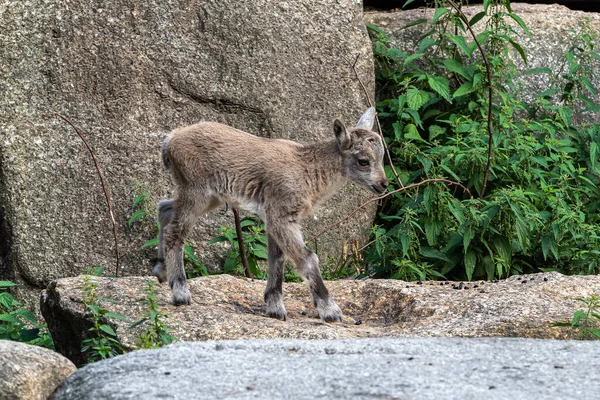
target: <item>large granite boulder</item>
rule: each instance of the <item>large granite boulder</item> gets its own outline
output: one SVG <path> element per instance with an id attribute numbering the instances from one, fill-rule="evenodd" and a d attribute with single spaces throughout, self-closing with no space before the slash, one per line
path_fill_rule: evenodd
<path id="1" fill-rule="evenodd" d="M 530 339 L 494 338 L 473 339 L 457 338 L 396 338 L 392 339 L 300 340 L 250 340 L 183 343 L 156 350 L 135 352 L 86 366 L 70 376 L 56 391 L 50 400 L 143 399 L 316 399 L 486 399 L 490 400 L 571 399 L 596 399 L 600 386 L 600 371 L 597 367 L 597 343 L 577 341 L 546 341 Z M 583 376 L 588 377 L 584 384 L 577 384 Z"/>
<path id="2" fill-rule="evenodd" d="M 307 141 L 331 138 L 334 118 L 355 123 L 367 106 L 366 97 L 350 66 L 358 56 L 357 69 L 372 96 L 374 88 L 373 65 L 369 39 L 362 20 L 362 3 L 354 0 L 305 0 L 290 2 L 263 0 L 248 2 L 225 0 L 186 2 L 176 0 L 135 2 L 116 0 L 91 3 L 86 1 L 50 2 L 35 0 L 28 2 L 10 2 L 0 6 L 3 21 L 0 36 L 0 277 L 42 289 L 53 279 L 77 275 L 85 268 L 103 265 L 108 272 L 114 272 L 115 262 L 112 229 L 101 187 L 89 154 L 72 128 L 54 114 L 63 114 L 84 131 L 99 160 L 108 184 L 118 226 L 123 275 L 147 274 L 155 249 L 140 250 L 140 246 L 156 234 L 151 216 L 142 224 L 127 227 L 137 186 L 148 185 L 151 197 L 144 206 L 153 217 L 156 200 L 171 197 L 171 183 L 161 164 L 159 146 L 167 131 L 202 120 L 217 120 L 257 135 Z M 339 254 L 343 241 L 359 238 L 371 225 L 373 208 L 355 216 L 325 237 L 320 246 L 323 254 Z M 216 246 L 204 246 L 207 241 L 219 233 L 219 225 L 233 225 L 231 214 L 224 211 L 210 218 L 203 218 L 195 233 L 201 260 L 214 269 L 219 266 Z M 324 206 L 318 216 L 318 228 L 337 220 L 364 201 L 370 195 L 357 187 L 348 187 Z"/>
<path id="3" fill-rule="evenodd" d="M 65 379 L 76 370 L 75 365 L 66 358 L 55 352 L 44 348 L 12 341 L 0 340 L 0 399 L 21 400 L 46 400 Z"/>
<path id="4" fill-rule="evenodd" d="M 565 53 L 575 45 L 581 45 L 582 39 L 577 37 L 586 32 L 580 25 L 586 23 L 590 32 L 600 32 L 600 14 L 596 13 L 571 10 L 564 6 L 553 4 L 549 5 L 541 4 L 511 3 L 512 11 L 520 17 L 531 32 L 531 36 L 526 35 L 516 22 L 507 17 L 507 23 L 513 26 L 517 32 L 515 40 L 524 49 L 528 62 L 526 66 L 517 52 L 513 51 L 511 56 L 519 69 L 523 71 L 533 68 L 550 68 L 554 74 L 561 75 L 565 74 Z M 394 46 L 404 50 L 418 49 L 417 41 L 430 27 L 426 24 L 421 24 L 407 28 L 405 26 L 420 19 L 432 20 L 435 12 L 433 7 L 393 12 L 383 12 L 373 11 L 365 13 L 365 22 L 383 29 L 390 37 Z M 524 80 L 524 88 L 521 95 L 526 96 L 542 92 L 549 88 L 551 76 L 546 73 L 536 75 L 527 75 Z M 480 4 L 461 8 L 469 20 L 484 9 Z M 587 113 L 581 121 L 600 122 L 600 114 Z M 600 73 L 600 63 L 590 59 L 590 64 L 599 70 L 594 82 L 596 89 L 600 91 L 600 82 L 597 78 Z M 485 18 L 473 26 L 476 34 L 480 33 L 485 26 L 487 19 Z M 591 39 L 598 44 L 598 38 Z M 467 42 L 471 40 L 467 32 Z"/>
<path id="5" fill-rule="evenodd" d="M 265 282 L 221 275 L 193 279 L 188 282 L 193 299 L 190 306 L 176 307 L 169 304 L 170 296 L 168 285 L 158 287 L 159 303 L 168 316 L 169 333 L 183 341 L 273 338 L 328 339 L 403 336 L 518 337 L 553 339 L 570 338 L 571 329 L 556 327 L 552 323 L 570 321 L 580 304 L 574 298 L 600 293 L 600 276 L 564 276 L 557 272 L 512 277 L 499 283 L 473 282 L 465 285 L 439 282 L 409 283 L 398 280 L 333 281 L 325 283 L 346 317 L 341 323 L 329 324 L 321 322 L 312 304 L 308 287 L 301 283 L 284 283 L 284 301 L 288 314 L 286 322 L 266 317 L 263 296 Z M 80 350 L 89 325 L 82 301 L 82 276 L 53 281 L 42 296 L 41 309 L 58 351 L 79 365 L 86 361 Z M 108 310 L 126 317 L 133 322 L 140 320 L 145 310 L 139 299 L 145 297 L 146 277 L 127 277 L 123 278 L 91 278 L 97 283 L 97 295 L 115 300 L 101 303 Z M 110 320 L 118 337 L 127 348 L 134 348 L 143 326 L 130 330 L 131 322 Z"/>

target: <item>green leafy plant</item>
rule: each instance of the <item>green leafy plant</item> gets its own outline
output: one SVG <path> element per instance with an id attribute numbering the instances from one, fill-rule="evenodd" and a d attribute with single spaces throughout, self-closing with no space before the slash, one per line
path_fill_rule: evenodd
<path id="1" fill-rule="evenodd" d="M 600 298 L 594 295 L 593 296 L 575 299 L 584 305 L 584 310 L 579 310 L 575 312 L 571 322 L 554 324 L 554 326 L 567 326 L 579 332 L 578 338 L 581 340 L 585 340 L 589 338 L 593 338 L 600 339 L 600 329 L 597 328 L 600 326 Z"/>
<path id="2" fill-rule="evenodd" d="M 17 341 L 52 349 L 54 349 L 54 345 L 46 324 L 40 324 L 37 319 L 34 313 L 24 307 L 22 303 L 14 299 L 12 295 L 4 290 L 18 285 L 10 281 L 0 281 L 0 339 Z"/>
<path id="3" fill-rule="evenodd" d="M 83 276 L 82 296 L 83 302 L 87 312 L 87 320 L 93 325 L 88 329 L 89 334 L 82 342 L 82 353 L 88 353 L 88 362 L 94 362 L 103 359 L 109 358 L 124 353 L 124 349 L 117 337 L 116 333 L 111 325 L 107 322 L 109 318 L 119 319 L 128 322 L 127 318 L 109 311 L 98 303 L 101 301 L 106 302 L 113 302 L 113 300 L 108 298 L 99 297 L 97 293 L 97 285 L 93 279 L 87 276 Z"/>
<path id="4" fill-rule="evenodd" d="M 259 279 L 265 279 L 266 275 L 259 267 L 259 262 L 267 259 L 267 240 L 263 224 L 256 216 L 242 218 L 241 224 L 243 239 L 248 262 L 249 269 L 254 276 Z M 239 251 L 239 245 L 237 239 L 237 235 L 234 227 L 230 226 L 223 226 L 219 229 L 221 234 L 209 241 L 209 244 L 224 242 L 228 242 L 231 247 L 227 253 L 224 265 L 224 272 L 243 275 L 244 272 Z"/>
<path id="5" fill-rule="evenodd" d="M 162 312 L 159 307 L 158 302 L 156 283 L 152 281 L 146 281 L 147 286 L 145 290 L 146 296 L 140 300 L 146 305 L 145 316 L 139 321 L 132 325 L 130 330 L 142 324 L 146 324 L 146 330 L 140 336 L 138 343 L 139 348 L 145 349 L 158 348 L 179 340 L 168 333 L 169 328 L 166 322 L 167 317 L 166 313 Z"/>
<path id="6" fill-rule="evenodd" d="M 129 229 L 137 222 L 141 222 L 150 214 L 146 208 L 146 202 L 151 198 L 150 189 L 148 185 L 140 183 L 139 181 L 134 181 L 134 197 L 131 208 L 131 215 L 128 221 Z"/>
<path id="7" fill-rule="evenodd" d="M 515 39 L 520 32 L 530 34 L 524 23 L 512 10 L 508 0 L 485 0 L 483 10 L 468 20 L 454 1 L 439 2 L 432 21 L 412 51 L 398 50 L 383 30 L 373 26 L 368 27 L 374 38 L 379 119 L 398 177 L 386 166 L 392 194 L 385 199 L 372 232 L 373 244 L 365 250 L 365 260 L 372 275 L 410 280 L 450 278 L 463 280 L 503 278 L 516 273 L 557 270 L 564 273 L 600 273 L 600 218 L 597 211 L 600 206 L 600 127 L 596 124 L 578 123 L 584 113 L 593 113 L 600 110 L 593 100 L 598 96 L 592 82 L 600 56 L 594 49 L 598 36 L 584 23 L 573 33 L 574 44 L 566 54 L 564 64 L 558 72 L 543 67 L 521 71 L 514 60 L 527 63 L 527 51 Z M 529 75 L 547 75 L 552 86 L 543 92 L 522 94 Z M 477 24 L 486 24 L 476 36 L 470 27 Z M 448 178 L 459 183 L 466 189 L 447 183 Z M 424 19 L 408 25 L 428 24 Z"/>

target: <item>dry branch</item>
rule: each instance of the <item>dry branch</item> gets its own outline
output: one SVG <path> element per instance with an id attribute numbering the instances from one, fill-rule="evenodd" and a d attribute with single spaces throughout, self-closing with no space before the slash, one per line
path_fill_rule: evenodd
<path id="1" fill-rule="evenodd" d="M 70 125 L 81 139 L 92 157 L 96 170 L 101 182 L 102 187 L 105 197 L 112 225 L 114 241 L 115 245 L 116 263 L 115 276 L 120 276 L 120 261 L 118 245 L 117 228 L 107 188 L 102 170 L 100 168 L 98 161 L 94 152 L 86 140 L 82 132 L 67 118 L 60 114 L 54 113 Z"/>

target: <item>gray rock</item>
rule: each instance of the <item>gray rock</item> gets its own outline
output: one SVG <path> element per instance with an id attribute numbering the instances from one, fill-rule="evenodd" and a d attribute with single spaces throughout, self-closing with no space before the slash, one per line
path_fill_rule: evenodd
<path id="1" fill-rule="evenodd" d="M 157 350 L 135 352 L 86 366 L 67 379 L 53 395 L 52 400 L 89 399 L 258 399 L 371 399 L 375 398 L 392 399 L 588 399 L 596 397 L 600 389 L 600 363 L 597 356 L 597 342 L 585 342 L 498 338 L 475 339 L 453 338 L 401 338 L 397 339 L 330 340 L 307 341 L 295 340 L 220 341 L 176 344 Z"/>
<path id="2" fill-rule="evenodd" d="M 42 289 L 53 279 L 78 275 L 84 268 L 104 265 L 108 272 L 114 271 L 114 249 L 110 221 L 96 172 L 86 149 L 74 131 L 53 113 L 66 114 L 85 134 L 95 150 L 109 186 L 118 228 L 124 275 L 145 274 L 151 270 L 149 259 L 156 255 L 153 249 L 140 250 L 141 245 L 156 234 L 153 219 L 156 201 L 170 196 L 171 184 L 160 163 L 159 144 L 169 130 L 205 119 L 223 122 L 258 135 L 308 141 L 331 137 L 334 118 L 355 122 L 367 106 L 366 97 L 350 66 L 358 54 L 358 71 L 372 96 L 374 85 L 371 47 L 362 20 L 362 3 L 355 0 L 306 0 L 291 2 L 261 0 L 246 2 L 215 0 L 182 4 L 175 0 L 135 3 L 119 0 L 91 4 L 85 0 L 62 3 L 34 0 L 26 2 L 11 2 L 1 6 L 3 26 L 0 32 L 0 235 L 0 277 Z M 233 225 L 231 214 L 224 211 L 212 218 L 203 218 L 194 235 L 202 261 L 217 269 L 223 249 L 205 243 L 219 233 L 219 225 Z M 322 255 L 339 253 L 343 241 L 361 238 L 373 219 L 372 208 L 347 221 L 321 240 Z M 349 186 L 324 206 L 311 230 L 337 220 L 363 202 L 369 193 Z M 127 228 L 137 182 L 148 185 L 152 196 L 145 206 L 151 215 L 143 225 Z"/>
<path id="3" fill-rule="evenodd" d="M 169 333 L 183 341 L 276 338 L 327 339 L 406 336 L 517 337 L 553 339 L 567 339 L 573 333 L 569 328 L 554 327 L 552 323 L 569 321 L 581 304 L 574 299 L 600 293 L 600 276 L 565 276 L 558 273 L 547 273 L 512 277 L 499 283 L 473 282 L 466 284 L 463 289 L 452 289 L 453 283 L 442 285 L 438 282 L 425 282 L 421 285 L 397 280 L 334 281 L 325 283 L 346 317 L 341 323 L 329 324 L 321 322 L 312 304 L 307 286 L 302 283 L 284 283 L 284 302 L 289 315 L 286 322 L 265 317 L 265 306 L 263 302 L 264 281 L 253 281 L 226 275 L 213 276 L 188 280 L 193 301 L 190 306 L 175 307 L 169 304 L 171 298 L 168 285 L 161 285 L 158 294 L 160 307 L 168 316 Z M 55 342 L 56 349 L 78 365 L 86 362 L 85 356 L 80 353 L 81 342 L 87 332 L 88 326 L 82 302 L 82 277 L 62 279 L 52 283 L 42 296 L 41 309 Z M 141 320 L 144 311 L 140 299 L 144 297 L 145 280 L 154 278 L 126 277 L 117 279 L 96 278 L 98 295 L 115 301 L 100 303 L 109 310 L 126 317 L 131 321 Z M 118 337 L 127 348 L 134 348 L 143 326 L 132 330 L 129 323 L 118 320 L 110 320 Z"/>
<path id="4" fill-rule="evenodd" d="M 533 68 L 549 68 L 556 74 L 566 73 L 565 69 L 565 54 L 574 44 L 578 44 L 575 32 L 580 31 L 580 24 L 586 20 L 592 32 L 598 32 L 600 28 L 600 14 L 591 12 L 573 11 L 564 6 L 554 4 L 550 5 L 538 4 L 511 3 L 512 11 L 522 19 L 531 33 L 531 37 L 527 36 L 517 24 L 509 18 L 506 18 L 508 23 L 513 26 L 518 33 L 514 36 L 527 55 L 528 62 L 526 66 L 516 51 L 511 52 L 511 57 L 521 71 Z M 429 28 L 427 24 L 422 24 L 405 29 L 401 29 L 409 23 L 421 19 L 431 20 L 436 10 L 430 9 L 418 9 L 395 12 L 365 12 L 365 22 L 381 28 L 389 35 L 394 46 L 404 50 L 412 50 L 418 48 L 416 44 L 420 36 Z M 526 97 L 544 91 L 550 87 L 550 74 L 525 76 L 523 82 L 523 90 L 519 94 Z M 483 10 L 482 5 L 475 5 L 461 8 L 469 19 Z M 587 113 L 581 118 L 582 122 L 600 122 L 600 114 Z M 483 19 L 473 27 L 476 34 L 480 33 L 485 25 L 487 19 Z M 597 78 L 600 74 L 600 68 L 594 82 L 596 90 L 600 90 L 600 82 Z M 472 38 L 466 33 L 468 43 Z M 591 62 L 598 68 L 598 63 Z M 583 105 L 578 103 L 578 107 Z"/>
<path id="5" fill-rule="evenodd" d="M 45 400 L 51 395 L 61 382 L 76 370 L 75 365 L 66 358 L 55 352 L 38 346 L 29 345 L 22 343 L 4 340 L 0 340 L 0 400 Z"/>

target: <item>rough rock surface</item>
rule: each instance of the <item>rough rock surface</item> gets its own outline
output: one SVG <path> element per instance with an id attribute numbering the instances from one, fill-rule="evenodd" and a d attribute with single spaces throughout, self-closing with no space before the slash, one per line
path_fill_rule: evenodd
<path id="1" fill-rule="evenodd" d="M 572 46 L 577 43 L 574 32 L 580 31 L 579 23 L 587 21 L 592 32 L 600 32 L 600 14 L 591 12 L 573 11 L 564 6 L 554 4 L 550 5 L 538 4 L 511 3 L 512 11 L 523 20 L 531 33 L 531 37 L 527 36 L 515 22 L 507 18 L 509 24 L 513 25 L 517 31 L 522 32 L 516 39 L 527 55 L 528 64 L 524 65 L 516 51 L 511 54 L 521 70 L 533 68 L 550 68 L 554 73 L 565 72 L 565 53 Z M 431 22 L 435 9 L 418 9 L 395 12 L 367 12 L 364 17 L 366 23 L 382 28 L 391 38 L 396 47 L 407 50 L 419 48 L 416 43 L 421 35 L 428 29 L 427 25 L 423 24 L 404 29 L 401 29 L 409 23 L 424 18 Z M 528 75 L 524 81 L 523 95 L 539 93 L 549 88 L 549 75 Z M 467 17 L 471 18 L 482 11 L 482 5 L 463 7 L 463 11 Z M 587 113 L 584 119 L 595 122 L 600 122 L 600 116 Z M 485 19 L 474 26 L 475 33 L 479 33 L 485 25 Z M 595 80 L 596 89 L 600 91 L 600 81 Z M 600 66 L 598 71 L 600 75 Z"/>
<path id="2" fill-rule="evenodd" d="M 76 370 L 75 365 L 70 361 L 56 352 L 41 347 L 5 340 L 0 340 L 0 399 L 23 400 L 45 400 L 51 395 L 61 382 Z"/>
<path id="3" fill-rule="evenodd" d="M 393 280 L 335 281 L 325 283 L 345 315 L 342 323 L 329 324 L 321 322 L 312 304 L 307 286 L 300 283 L 284 283 L 284 301 L 288 314 L 287 322 L 266 317 L 263 299 L 264 281 L 252 281 L 227 275 L 220 275 L 193 279 L 188 282 L 193 297 L 191 306 L 177 307 L 170 305 L 170 294 L 167 284 L 159 288 L 160 304 L 169 317 L 170 333 L 183 341 L 235 339 L 273 338 L 329 339 L 404 336 L 515 337 L 564 339 L 569 337 L 570 330 L 551 326 L 556 322 L 570 321 L 579 305 L 575 298 L 600 293 L 600 276 L 565 276 L 558 273 L 548 273 L 512 277 L 498 283 L 474 282 L 459 290 L 439 282 L 409 283 Z M 54 281 L 42 296 L 41 308 L 55 342 L 56 349 L 79 365 L 86 361 L 80 353 L 82 337 L 87 329 L 81 297 L 82 276 Z M 135 321 L 141 319 L 143 307 L 139 299 L 144 297 L 145 277 L 127 277 L 118 279 L 97 278 L 99 296 L 114 299 L 115 303 L 101 303 L 109 310 Z M 142 327 L 130 330 L 130 323 L 112 320 L 118 336 L 126 347 L 133 347 Z"/>
<path id="4" fill-rule="evenodd" d="M 87 134 L 87 138 L 97 155 L 108 183 L 118 225 L 124 275 L 144 275 L 150 271 L 154 249 L 140 250 L 141 245 L 156 234 L 153 219 L 156 201 L 171 196 L 171 183 L 160 162 L 159 144 L 169 130 L 201 120 L 216 120 L 264 137 L 279 137 L 308 142 L 331 137 L 335 117 L 354 124 L 367 107 L 366 97 L 350 66 L 359 54 L 357 67 L 368 90 L 373 91 L 373 69 L 370 42 L 362 21 L 362 2 L 355 0 L 305 0 L 290 2 L 262 0 L 241 3 L 233 0 L 187 1 L 61 1 L 33 0 L 5 2 L 0 6 L 2 21 L 0 44 L 0 277 L 43 288 L 53 279 L 80 274 L 83 269 L 103 264 L 110 272 L 114 267 L 114 249 L 110 222 L 103 193 L 89 155 L 75 131 L 53 113 L 63 113 Z M 219 232 L 219 225 L 231 225 L 234 219 L 225 211 L 199 224 L 195 236 L 201 258 L 212 267 L 218 266 L 218 246 L 204 245 Z M 327 203 L 319 214 L 319 228 L 342 217 L 369 196 L 366 191 L 348 186 L 344 192 Z M 320 244 L 338 254 L 341 241 L 359 237 L 370 225 L 373 209 L 347 222 Z M 130 228 L 126 226 L 138 185 L 147 184 L 152 196 L 144 206 L 151 216 Z"/>
<path id="5" fill-rule="evenodd" d="M 67 379 L 54 394 L 52 400 L 91 399 L 187 399 L 200 397 L 206 399 L 500 399 L 524 400 L 537 399 L 595 399 L 600 390 L 600 361 L 597 355 L 597 343 L 591 342 L 496 338 L 471 339 L 457 338 L 399 338 L 395 339 L 329 340 L 310 341 L 296 340 L 272 340 L 203 342 L 175 344 L 158 350 L 139 351 L 86 366 Z"/>

